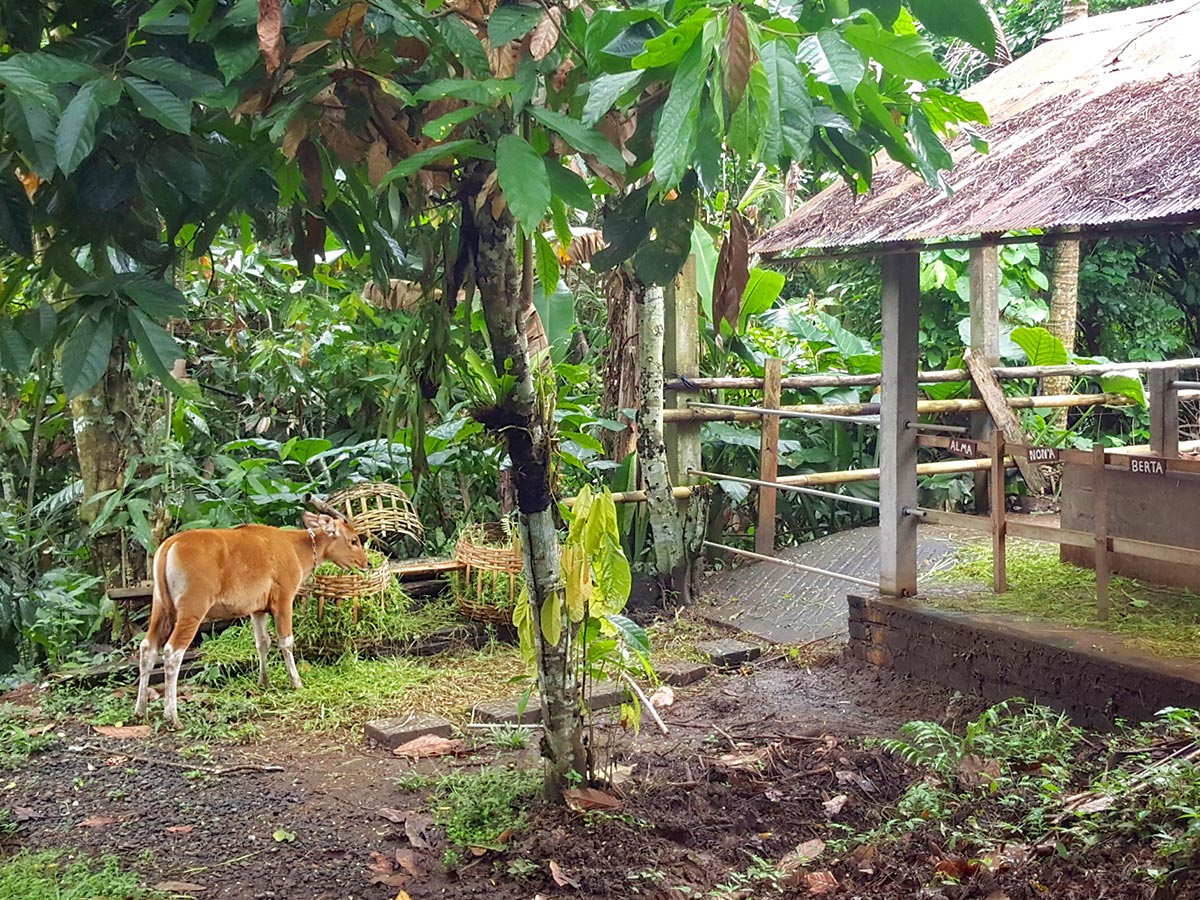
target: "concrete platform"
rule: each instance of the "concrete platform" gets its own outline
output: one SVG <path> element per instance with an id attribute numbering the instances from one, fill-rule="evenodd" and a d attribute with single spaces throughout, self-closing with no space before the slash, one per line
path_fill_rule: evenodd
<path id="1" fill-rule="evenodd" d="M 713 573 L 706 580 L 698 612 L 708 619 L 771 642 L 787 644 L 801 643 L 828 636 L 844 637 L 848 630 L 847 595 L 866 590 L 862 586 L 765 562 L 751 562 Z M 870 527 L 839 532 L 796 547 L 782 549 L 777 554 L 782 559 L 875 580 L 879 578 L 878 528 Z M 920 531 L 918 550 L 918 574 L 927 574 L 961 543 L 950 530 L 924 526 Z"/>

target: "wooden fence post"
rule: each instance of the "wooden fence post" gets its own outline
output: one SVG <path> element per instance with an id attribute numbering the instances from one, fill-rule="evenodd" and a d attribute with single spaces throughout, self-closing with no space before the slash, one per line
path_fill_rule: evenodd
<path id="1" fill-rule="evenodd" d="M 760 487 L 758 493 L 758 515 L 755 536 L 755 552 L 765 555 L 773 555 L 775 542 L 777 498 L 778 492 L 775 488 Z M 778 458 L 780 427 L 780 416 L 770 415 L 761 418 L 760 465 L 759 480 L 773 482 L 778 478 Z M 780 359 L 772 357 L 765 361 L 763 408 L 778 409 L 782 401 L 781 391 L 782 363 Z"/>
<path id="2" fill-rule="evenodd" d="M 989 367 L 999 364 L 999 278 L 998 245 L 971 248 L 969 252 L 969 278 L 970 348 L 971 354 L 984 360 Z M 973 494 L 976 514 L 983 514 L 989 510 L 989 476 L 987 470 L 975 473 Z M 988 441 L 993 430 L 993 424 L 986 410 L 981 410 L 970 415 L 971 437 L 977 440 Z M 980 397 L 978 388 L 972 381 L 971 396 Z"/>
<path id="3" fill-rule="evenodd" d="M 990 513 L 992 521 L 993 553 L 993 589 L 995 593 L 1005 593 L 1007 588 L 1006 550 L 1005 457 L 1005 441 L 1003 433 L 997 429 L 992 434 L 992 448 L 990 474 Z"/>
<path id="4" fill-rule="evenodd" d="M 1178 458 L 1179 413 L 1178 392 L 1174 385 L 1178 370 L 1170 369 L 1153 369 L 1149 371 L 1150 439 L 1150 446 L 1152 454 L 1166 458 Z"/>
<path id="5" fill-rule="evenodd" d="M 679 275 L 665 290 L 665 317 L 666 321 L 663 368 L 668 379 L 699 376 L 700 351 L 699 299 L 695 257 L 689 257 Z M 686 473 L 689 468 L 701 468 L 701 421 L 668 423 L 664 431 L 670 478 L 673 485 L 697 484 L 697 479 L 689 479 Z M 664 409 L 685 409 L 688 394 L 667 390 L 664 399 Z"/>
<path id="6" fill-rule="evenodd" d="M 880 462 L 880 590 L 882 594 L 902 597 L 915 595 L 917 586 L 917 519 L 904 513 L 904 508 L 917 508 L 917 431 L 907 425 L 917 420 L 917 393 L 919 302 L 919 254 L 911 253 L 885 255 L 882 260 L 882 361 L 879 454 Z"/>
<path id="7" fill-rule="evenodd" d="M 1097 585 L 1097 616 L 1100 621 L 1108 621 L 1110 608 L 1109 597 L 1109 556 L 1108 552 L 1107 507 L 1106 448 L 1098 442 L 1093 447 L 1093 465 L 1092 488 L 1093 512 L 1095 544 L 1094 549 L 1094 567 Z"/>

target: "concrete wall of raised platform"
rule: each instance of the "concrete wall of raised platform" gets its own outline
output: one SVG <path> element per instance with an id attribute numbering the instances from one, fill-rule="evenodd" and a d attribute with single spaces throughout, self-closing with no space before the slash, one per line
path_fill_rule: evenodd
<path id="1" fill-rule="evenodd" d="M 1200 479 L 1195 476 L 1164 475 L 1156 476 L 1109 469 L 1106 473 L 1107 487 L 1107 525 L 1110 536 L 1148 541 L 1200 550 Z M 1200 592 L 1200 569 L 1191 566 L 1114 553 L 1109 556 L 1111 571 L 1151 583 L 1188 588 Z M 1063 528 L 1093 532 L 1092 468 L 1068 464 L 1064 469 L 1061 493 L 1061 524 Z M 1062 545 L 1059 559 L 1086 568 L 1093 568 L 1093 555 L 1090 549 Z"/>
<path id="2" fill-rule="evenodd" d="M 1164 660 L 1131 650 L 1120 637 L 1101 632 L 1013 620 L 993 615 L 957 613 L 923 607 L 918 602 L 871 596 L 849 596 L 849 651 L 850 656 L 997 702 L 1017 695 L 1068 712 L 1077 724 L 1094 728 L 1108 727 L 1118 718 L 1134 721 L 1147 719 L 1166 706 L 1200 708 L 1200 662 Z"/>

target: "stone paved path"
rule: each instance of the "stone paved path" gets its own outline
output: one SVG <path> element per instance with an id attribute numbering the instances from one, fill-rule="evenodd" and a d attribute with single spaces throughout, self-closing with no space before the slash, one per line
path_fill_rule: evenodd
<path id="1" fill-rule="evenodd" d="M 870 588 L 765 562 L 748 562 L 708 575 L 698 612 L 710 619 L 774 643 L 800 643 L 835 634 L 843 638 L 847 628 L 847 594 Z M 785 548 L 777 553 L 782 559 L 875 580 L 879 575 L 878 528 L 864 527 L 830 535 L 797 547 Z M 928 526 L 921 528 L 918 547 L 918 575 L 927 574 L 959 544 L 949 531 Z"/>

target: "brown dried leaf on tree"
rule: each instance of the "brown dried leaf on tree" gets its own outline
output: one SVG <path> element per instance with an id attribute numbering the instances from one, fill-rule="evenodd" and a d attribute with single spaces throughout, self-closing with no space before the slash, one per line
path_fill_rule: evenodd
<path id="1" fill-rule="evenodd" d="M 403 59 L 412 61 L 412 68 L 417 68 L 425 62 L 430 54 L 428 46 L 415 37 L 405 36 L 397 39 L 394 45 L 394 55 L 397 60 Z"/>
<path id="2" fill-rule="evenodd" d="M 269 73 L 275 72 L 282 64 L 284 49 L 284 41 L 282 33 L 283 22 L 281 0 L 259 0 L 259 12 L 257 26 L 258 45 Z"/>
<path id="3" fill-rule="evenodd" d="M 370 147 L 367 154 L 367 165 L 368 177 L 373 187 L 378 187 L 392 166 L 388 151 L 387 142 L 382 139 L 378 139 Z"/>
<path id="4" fill-rule="evenodd" d="M 566 89 L 567 79 L 576 66 L 575 61 L 571 58 L 567 58 L 556 70 L 552 77 L 552 84 L 555 91 L 561 92 Z"/>
<path id="5" fill-rule="evenodd" d="M 488 52 L 489 64 L 494 78 L 510 78 L 514 76 L 520 61 L 521 53 L 521 44 L 511 41 L 492 48 Z M 483 35 L 480 40 L 486 42 L 486 35 Z"/>
<path id="6" fill-rule="evenodd" d="M 307 138 L 298 143 L 296 150 L 296 159 L 305 183 L 307 196 L 311 207 L 318 208 L 323 205 L 324 197 L 324 187 L 323 174 L 319 151 L 314 143 Z"/>
<path id="7" fill-rule="evenodd" d="M 308 121 L 302 116 L 297 115 L 289 122 L 281 142 L 281 149 L 286 159 L 295 160 L 300 143 L 308 136 Z"/>
<path id="8" fill-rule="evenodd" d="M 730 111 L 736 109 L 744 96 L 749 80 L 752 61 L 752 51 L 747 26 L 744 17 L 737 3 L 729 6 L 727 34 L 722 49 L 722 63 L 725 90 L 730 98 Z"/>
<path id="9" fill-rule="evenodd" d="M 346 32 L 360 27 L 365 19 L 368 8 L 367 2 L 357 2 L 337 9 L 325 27 L 325 33 L 332 38 L 338 37 Z"/>
<path id="10" fill-rule="evenodd" d="M 736 331 L 740 314 L 740 303 L 749 279 L 748 236 L 744 219 L 735 209 L 731 214 L 729 231 L 722 244 L 718 257 L 713 290 L 713 313 L 714 327 L 719 330 L 720 322 L 725 321 Z"/>
<path id="11" fill-rule="evenodd" d="M 299 46 L 290 54 L 289 61 L 291 65 L 295 65 L 301 62 L 309 56 L 329 45 L 331 41 L 327 39 L 312 41 Z"/>
<path id="12" fill-rule="evenodd" d="M 560 38 L 563 13 L 561 8 L 557 6 L 552 6 L 547 11 L 532 32 L 530 42 L 530 52 L 533 58 L 539 61 L 546 57 L 554 48 Z"/>

